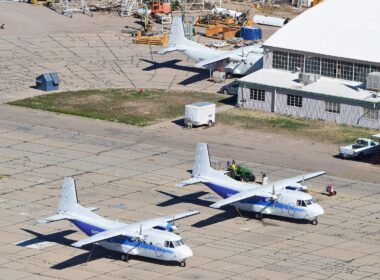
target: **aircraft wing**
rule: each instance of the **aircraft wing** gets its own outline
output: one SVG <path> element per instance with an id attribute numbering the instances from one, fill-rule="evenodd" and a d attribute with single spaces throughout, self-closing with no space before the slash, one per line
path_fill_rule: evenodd
<path id="1" fill-rule="evenodd" d="M 201 68 L 216 62 L 224 60 L 229 59 L 233 61 L 240 61 L 244 60 L 244 57 L 236 54 L 227 53 L 216 56 L 214 56 L 208 59 L 203 60 L 194 65 L 194 67 Z"/>
<path id="2" fill-rule="evenodd" d="M 249 198 L 256 196 L 266 197 L 271 198 L 275 198 L 277 197 L 268 192 L 261 190 L 262 186 L 258 188 L 238 193 L 227 198 L 219 201 L 211 205 L 210 206 L 210 207 L 215 208 L 219 208 L 223 206 L 231 204 Z"/>
<path id="3" fill-rule="evenodd" d="M 96 234 L 92 236 L 78 241 L 72 244 L 72 246 L 77 247 L 81 247 L 85 245 L 94 243 L 102 241 L 118 236 L 123 236 L 121 235 L 128 236 L 138 238 L 142 238 L 143 231 L 163 224 L 171 221 L 180 219 L 194 215 L 199 213 L 199 211 L 189 211 L 178 214 L 171 215 L 150 219 L 137 222 L 130 224 L 114 229 L 104 231 Z M 142 234 L 140 234 L 140 229 L 141 231 Z"/>
<path id="4" fill-rule="evenodd" d="M 291 178 L 284 179 L 269 183 L 272 185 L 274 185 L 277 187 L 285 186 L 289 184 L 302 182 L 310 179 L 324 175 L 327 172 L 323 171 L 319 171 L 319 172 L 310 173 L 293 177 Z"/>

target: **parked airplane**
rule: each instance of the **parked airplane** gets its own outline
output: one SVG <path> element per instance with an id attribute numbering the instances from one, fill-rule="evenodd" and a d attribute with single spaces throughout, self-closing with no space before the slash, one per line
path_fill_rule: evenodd
<path id="1" fill-rule="evenodd" d="M 201 182 L 207 186 L 224 199 L 209 206 L 218 209 L 225 205 L 232 205 L 239 209 L 246 211 L 254 212 L 256 218 L 261 219 L 263 214 L 273 215 L 298 219 L 305 219 L 310 221 L 315 226 L 318 222 L 317 217 L 324 214 L 323 208 L 308 194 L 303 191 L 308 188 L 298 183 L 305 180 L 320 176 L 326 173 L 322 171 L 280 180 L 263 185 L 252 183 L 248 183 L 237 181 L 226 175 L 224 171 L 218 171 L 211 168 L 207 143 L 197 143 L 195 159 L 193 166 L 192 178 L 184 181 L 176 186 L 184 186 Z"/>
<path id="2" fill-rule="evenodd" d="M 198 43 L 190 40 L 185 37 L 182 19 L 179 17 L 175 17 L 172 22 L 169 46 L 157 53 L 164 54 L 175 51 L 180 51 L 196 62 L 195 67 L 208 69 L 212 71 L 220 68 L 224 69 L 227 78 L 230 78 L 234 75 L 246 75 L 262 68 L 263 66 L 263 51 L 261 47 L 257 45 L 248 46 L 228 51 L 209 48 Z"/>
<path id="3" fill-rule="evenodd" d="M 194 255 L 192 250 L 187 246 L 179 235 L 173 232 L 176 228 L 173 224 L 175 220 L 191 216 L 200 213 L 197 211 L 189 211 L 174 215 L 159 217 L 127 224 L 106 219 L 92 212 L 98 208 L 86 208 L 80 205 L 77 200 L 75 181 L 72 177 L 65 177 L 61 192 L 58 210 L 57 214 L 44 219 L 38 222 L 47 223 L 67 219 L 75 225 L 90 237 L 83 239 L 72 244 L 75 247 L 81 247 L 88 244 L 99 243 L 100 246 L 110 250 L 121 252 L 121 259 L 125 261 L 128 259 L 128 255 L 137 255 L 167 261 L 179 262 L 181 266 L 186 266 L 186 259 Z"/>

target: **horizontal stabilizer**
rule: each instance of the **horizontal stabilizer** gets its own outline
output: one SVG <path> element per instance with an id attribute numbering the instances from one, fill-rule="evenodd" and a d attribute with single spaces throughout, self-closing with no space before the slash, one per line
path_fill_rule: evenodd
<path id="1" fill-rule="evenodd" d="M 175 184 L 176 187 L 183 187 L 189 185 L 195 184 L 201 182 L 203 182 L 198 178 L 190 178 L 190 179 L 183 181 L 180 183 Z"/>
<path id="2" fill-rule="evenodd" d="M 50 216 L 44 219 L 38 220 L 39 223 L 47 223 L 63 220 L 68 218 L 69 217 L 65 214 L 57 214 Z"/>

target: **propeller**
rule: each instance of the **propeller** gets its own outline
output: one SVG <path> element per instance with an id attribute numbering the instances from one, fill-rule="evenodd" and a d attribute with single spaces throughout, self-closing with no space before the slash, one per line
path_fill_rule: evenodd
<path id="1" fill-rule="evenodd" d="M 269 200 L 274 201 L 279 199 L 280 194 L 276 194 L 275 187 L 274 183 L 272 186 L 272 197 L 269 198 Z"/>
<path id="2" fill-rule="evenodd" d="M 142 241 L 143 241 L 149 236 L 147 235 L 143 235 L 142 232 L 142 224 L 140 224 L 139 234 L 136 239 L 141 242 Z"/>

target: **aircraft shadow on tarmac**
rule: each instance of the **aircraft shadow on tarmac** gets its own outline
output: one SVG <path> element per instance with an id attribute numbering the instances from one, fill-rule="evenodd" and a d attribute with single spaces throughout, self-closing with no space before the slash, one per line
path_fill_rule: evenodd
<path id="1" fill-rule="evenodd" d="M 72 267 L 79 265 L 102 258 L 106 258 L 114 260 L 120 260 L 120 253 L 118 252 L 108 250 L 98 245 L 87 245 L 80 248 L 87 251 L 87 252 L 81 254 L 54 265 L 50 268 L 60 270 Z M 78 231 L 73 230 L 67 230 L 46 235 L 31 230 L 25 229 L 21 229 L 36 237 L 32 239 L 25 242 L 32 243 L 33 239 L 39 242 L 43 241 L 47 241 L 55 243 L 66 246 L 69 246 L 78 240 L 67 239 L 69 238 L 64 237 Z M 131 259 L 146 262 L 169 266 L 178 266 L 178 262 L 171 262 L 148 258 L 140 256 L 131 256 L 130 254 L 129 259 L 130 261 Z M 77 248 L 71 247 L 75 250 Z"/>
<path id="2" fill-rule="evenodd" d="M 189 85 L 193 83 L 199 82 L 209 78 L 209 73 L 207 69 L 193 67 L 189 66 L 184 66 L 178 65 L 176 64 L 182 60 L 175 59 L 164 62 L 157 62 L 150 60 L 145 59 L 141 59 L 139 60 L 152 64 L 142 70 L 147 71 L 151 71 L 156 70 L 162 68 L 169 68 L 171 69 L 183 71 L 196 73 L 196 74 L 180 82 L 179 84 L 184 86 Z"/>

